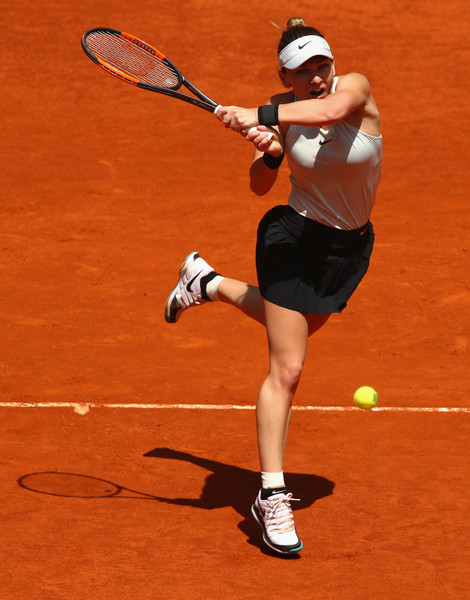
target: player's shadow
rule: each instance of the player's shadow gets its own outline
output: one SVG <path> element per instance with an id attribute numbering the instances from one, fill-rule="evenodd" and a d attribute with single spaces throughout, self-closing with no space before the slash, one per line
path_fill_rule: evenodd
<path id="1" fill-rule="evenodd" d="M 259 489 L 260 483 L 260 473 L 168 448 L 156 448 L 143 455 L 147 457 L 181 460 L 196 465 L 211 472 L 206 479 L 200 498 L 167 498 L 157 497 L 160 501 L 170 504 L 193 507 L 208 510 L 225 507 L 233 507 L 243 518 L 238 527 L 248 537 L 248 543 L 260 547 L 266 554 L 272 554 L 261 543 L 261 530 L 251 515 L 251 505 Z M 301 502 L 293 502 L 293 510 L 310 507 L 316 500 L 332 494 L 334 487 L 334 483 L 326 478 L 312 474 L 294 473 L 286 473 L 286 482 L 289 488 Z M 274 554 L 278 557 L 283 555 Z"/>

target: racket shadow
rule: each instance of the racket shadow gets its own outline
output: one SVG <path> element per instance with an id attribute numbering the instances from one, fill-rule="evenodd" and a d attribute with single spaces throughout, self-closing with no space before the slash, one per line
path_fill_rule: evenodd
<path id="1" fill-rule="evenodd" d="M 208 510 L 226 507 L 232 507 L 243 519 L 237 527 L 248 537 L 247 542 L 262 549 L 266 554 L 283 557 L 276 553 L 271 553 L 260 541 L 260 528 L 251 515 L 251 505 L 255 498 L 260 486 L 260 473 L 246 469 L 197 456 L 168 448 L 156 448 L 144 454 L 145 457 L 171 459 L 187 462 L 196 465 L 209 471 L 200 498 L 159 498 L 160 501 L 175 505 L 186 506 Z M 289 490 L 302 501 L 293 503 L 293 510 L 299 510 L 310 507 L 318 500 L 332 494 L 335 483 L 325 478 L 314 474 L 294 473 L 286 473 L 286 479 Z M 293 554 L 290 558 L 299 557 Z"/>
<path id="2" fill-rule="evenodd" d="M 51 471 L 39 472 L 29 473 L 22 476 L 17 480 L 18 485 L 22 488 L 32 492 L 64 498 L 87 499 L 99 499 L 103 498 L 124 499 L 155 500 L 160 499 L 156 496 L 128 488 L 104 479 L 82 474 Z"/>

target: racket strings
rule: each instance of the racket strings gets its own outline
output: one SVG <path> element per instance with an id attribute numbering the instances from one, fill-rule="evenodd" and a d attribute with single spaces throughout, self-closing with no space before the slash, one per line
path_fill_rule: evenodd
<path id="1" fill-rule="evenodd" d="M 87 44 L 93 53 L 100 59 L 104 60 L 112 70 L 116 69 L 121 72 L 135 78 L 144 83 L 161 87 L 177 89 L 182 84 L 179 75 L 175 72 L 158 57 L 129 40 L 111 32 L 99 31 L 90 34 L 87 39 Z"/>

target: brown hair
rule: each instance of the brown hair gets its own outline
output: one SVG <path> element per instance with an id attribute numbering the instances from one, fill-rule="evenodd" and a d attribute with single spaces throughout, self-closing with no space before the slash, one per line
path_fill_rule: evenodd
<path id="1" fill-rule="evenodd" d="M 323 34 L 316 29 L 315 28 L 306 26 L 302 17 L 293 17 L 288 20 L 286 30 L 282 34 L 278 47 L 278 54 L 289 44 L 293 41 L 307 35 L 316 35 L 324 38 Z"/>

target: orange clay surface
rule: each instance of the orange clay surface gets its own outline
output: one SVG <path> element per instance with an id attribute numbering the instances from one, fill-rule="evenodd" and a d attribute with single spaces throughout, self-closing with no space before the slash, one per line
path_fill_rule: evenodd
<path id="1" fill-rule="evenodd" d="M 281 598 L 331 600 L 462 600 L 470 595 L 469 495 L 469 412 L 351 411 L 354 390 L 364 384 L 378 389 L 380 408 L 469 408 L 469 226 L 468 193 L 469 4 L 465 0 L 398 2 L 384 0 L 305 2 L 224 2 L 192 0 L 152 2 L 16 0 L 2 10 L 2 154 L 0 306 L 1 600 L 180 600 Z M 221 273 L 255 283 L 254 246 L 257 222 L 269 207 L 286 201 L 289 187 L 287 166 L 283 165 L 275 190 L 260 200 L 247 187 L 251 147 L 208 113 L 172 99 L 136 89 L 109 76 L 87 59 L 79 46 L 82 32 L 100 24 L 124 30 L 159 48 L 218 103 L 257 106 L 281 88 L 276 71 L 275 51 L 279 35 L 268 19 L 284 24 L 296 12 L 325 33 L 335 53 L 338 73 L 358 71 L 368 75 L 383 118 L 384 158 L 383 176 L 373 217 L 377 240 L 370 271 L 345 310 L 312 339 L 303 378 L 295 400 L 297 406 L 346 407 L 348 411 L 295 411 L 285 465 L 288 486 L 301 501 L 295 504 L 296 523 L 305 547 L 299 559 L 287 560 L 270 555 L 260 544 L 260 530 L 248 512 L 259 485 L 254 410 L 104 407 L 108 405 L 191 404 L 253 406 L 268 365 L 263 328 L 224 304 L 206 305 L 187 312 L 175 326 L 163 322 L 163 306 L 185 255 L 196 249 Z M 87 414 L 78 414 L 70 407 L 19 407 L 12 404 L 63 403 L 94 404 Z"/>

